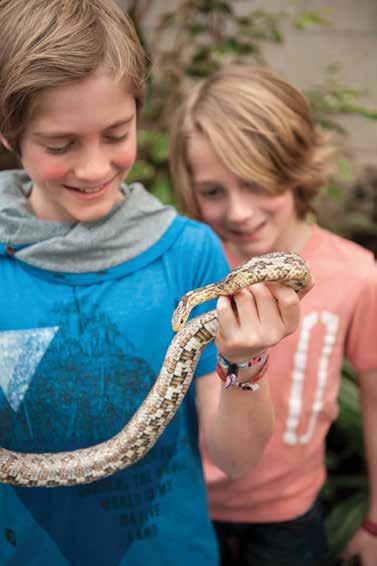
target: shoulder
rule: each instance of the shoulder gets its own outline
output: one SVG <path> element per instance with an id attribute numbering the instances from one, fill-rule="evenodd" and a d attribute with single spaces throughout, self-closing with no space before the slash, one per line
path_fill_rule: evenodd
<path id="1" fill-rule="evenodd" d="M 186 217 L 178 216 L 175 221 L 181 227 L 180 234 L 175 243 L 176 247 L 182 249 L 188 248 L 192 252 L 196 250 L 202 251 L 207 250 L 217 252 L 220 250 L 223 254 L 222 245 L 219 239 L 209 226 L 198 221 L 187 218 Z"/>
<path id="2" fill-rule="evenodd" d="M 212 241 L 219 241 L 219 239 L 213 231 L 208 225 L 197 220 L 192 219 L 181 215 L 177 215 L 175 222 L 180 224 L 181 229 L 181 233 L 184 238 L 191 241 L 200 238 L 209 238 L 214 240 Z"/>
<path id="3" fill-rule="evenodd" d="M 365 277 L 376 272 L 376 261 L 373 253 L 369 250 L 356 243 L 322 228 L 316 226 L 313 244 L 315 248 L 315 260 L 319 262 L 323 262 L 324 267 L 331 267 L 332 272 L 338 271 L 343 272 L 351 278 Z"/>
<path id="4" fill-rule="evenodd" d="M 208 283 L 220 280 L 228 273 L 229 269 L 224 253 L 222 245 L 216 234 L 205 224 L 184 217 L 178 216 L 174 222 L 179 229 L 173 244 L 168 251 L 167 260 L 169 264 L 181 296 L 182 294 L 191 289 L 208 284 Z"/>

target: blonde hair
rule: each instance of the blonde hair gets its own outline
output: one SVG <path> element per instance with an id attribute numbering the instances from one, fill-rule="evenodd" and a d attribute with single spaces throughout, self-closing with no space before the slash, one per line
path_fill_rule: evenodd
<path id="1" fill-rule="evenodd" d="M 1 23 L 0 44 L 0 132 L 12 147 L 16 150 L 32 104 L 39 92 L 48 88 L 69 84 L 86 78 L 101 66 L 110 72 L 116 79 L 125 80 L 128 90 L 135 98 L 138 109 L 142 105 L 144 88 L 145 66 L 144 52 L 131 21 L 114 0 L 0 0 L 0 19 Z"/>
<path id="2" fill-rule="evenodd" d="M 255 182 L 273 196 L 291 189 L 294 193 L 297 217 L 303 218 L 314 209 L 311 202 L 321 189 L 331 168 L 328 160 L 333 150 L 327 144 L 327 138 L 313 122 L 308 102 L 300 92 L 269 69 L 230 65 L 222 68 L 195 86 L 177 112 L 171 126 L 170 168 L 179 207 L 185 213 L 200 220 L 200 214 L 192 185 L 190 165 L 187 154 L 187 141 L 195 131 L 205 136 L 222 163 L 241 180 Z"/>

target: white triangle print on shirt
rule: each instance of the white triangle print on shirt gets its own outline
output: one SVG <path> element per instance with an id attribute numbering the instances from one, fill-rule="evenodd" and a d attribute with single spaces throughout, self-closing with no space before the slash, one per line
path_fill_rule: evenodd
<path id="1" fill-rule="evenodd" d="M 10 405 L 16 413 L 29 387 L 36 369 L 59 328 L 58 326 L 33 329 L 0 332 L 0 385 Z"/>

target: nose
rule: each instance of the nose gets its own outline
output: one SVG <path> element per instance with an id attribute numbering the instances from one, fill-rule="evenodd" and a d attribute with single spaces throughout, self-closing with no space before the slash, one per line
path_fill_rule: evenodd
<path id="1" fill-rule="evenodd" d="M 241 224 L 248 219 L 254 215 L 255 209 L 253 204 L 251 195 L 244 192 L 238 191 L 232 194 L 229 199 L 228 204 L 228 221 L 235 224 Z"/>
<path id="2" fill-rule="evenodd" d="M 83 148 L 78 156 L 77 161 L 74 168 L 74 172 L 76 179 L 86 183 L 95 185 L 108 180 L 112 170 L 111 161 L 104 150 L 97 144 L 94 143 Z"/>

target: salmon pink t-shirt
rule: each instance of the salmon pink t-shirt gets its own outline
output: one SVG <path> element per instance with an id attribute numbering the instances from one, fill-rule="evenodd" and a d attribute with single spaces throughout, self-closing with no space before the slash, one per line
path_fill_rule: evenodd
<path id="1" fill-rule="evenodd" d="M 205 472 L 207 481 L 211 516 L 215 520 L 235 522 L 273 522 L 293 519 L 306 512 L 317 496 L 325 480 L 326 474 L 324 459 L 326 434 L 338 411 L 337 401 L 343 360 L 346 356 L 358 373 L 377 368 L 377 270 L 375 260 L 371 252 L 354 243 L 313 225 L 310 239 L 301 253 L 308 263 L 315 281 L 315 287 L 302 299 L 300 324 L 296 332 L 271 349 L 268 374 L 276 417 L 276 428 L 260 462 L 247 477 L 239 480 L 231 480 L 210 462 L 206 450 L 202 447 Z"/>

